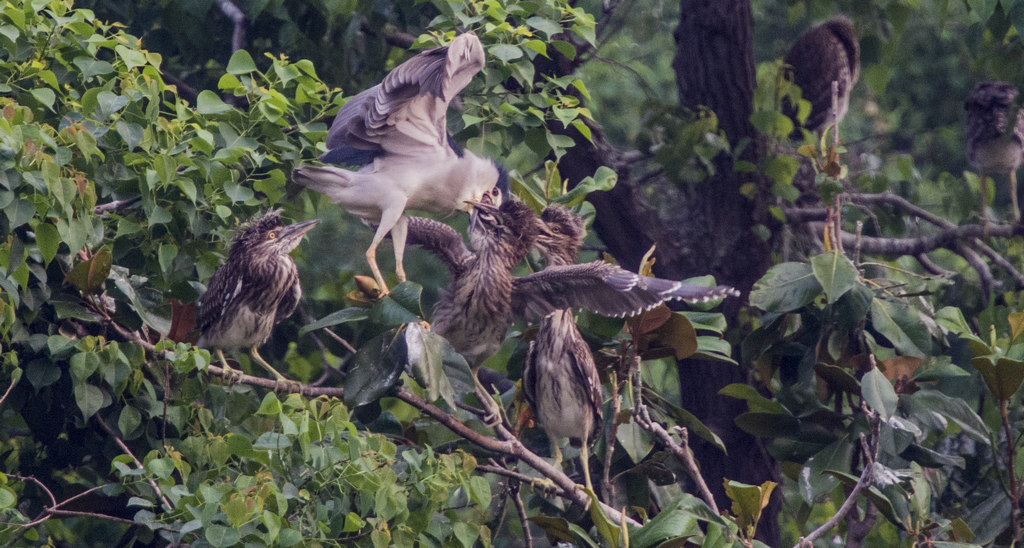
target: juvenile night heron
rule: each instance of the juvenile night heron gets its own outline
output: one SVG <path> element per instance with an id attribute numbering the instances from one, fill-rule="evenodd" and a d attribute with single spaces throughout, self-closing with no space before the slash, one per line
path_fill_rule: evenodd
<path id="1" fill-rule="evenodd" d="M 577 327 L 571 308 L 561 308 L 545 316 L 540 322 L 536 338 L 531 342 L 524 367 L 522 384 L 525 396 L 540 424 L 547 434 L 554 452 L 556 465 L 561 461 L 560 438 L 569 438 L 573 445 L 579 444 L 581 463 L 587 488 L 593 489 L 589 469 L 589 439 L 601 423 L 603 397 L 599 375 L 590 349 Z M 574 266 L 585 235 L 584 223 L 580 217 L 556 203 L 547 207 L 541 214 L 542 228 L 535 243 L 546 258 L 548 269 L 589 267 L 595 268 L 603 262 Z M 689 301 L 702 301 L 739 294 L 733 289 L 725 286 L 712 288 L 632 275 L 640 283 L 650 286 L 663 284 L 675 288 L 663 294 Z"/>
<path id="2" fill-rule="evenodd" d="M 292 178 L 296 183 L 322 193 L 347 211 L 378 227 L 365 256 L 378 286 L 386 293 L 387 287 L 376 261 L 376 249 L 387 234 L 391 233 L 396 261 L 396 275 L 399 281 L 407 279 L 402 261 L 407 232 L 406 210 L 418 210 L 445 215 L 468 209 L 467 201 L 479 201 L 489 194 L 495 202 L 500 199 L 501 186 L 507 187 L 507 179 L 495 163 L 460 148 L 447 132 L 446 114 L 450 102 L 485 64 L 484 50 L 477 36 L 470 32 L 456 37 L 451 44 L 419 53 L 390 72 L 381 83 L 356 95 L 339 110 L 327 136 L 327 152 L 320 156 L 321 161 L 360 167 L 357 172 L 333 166 L 302 166 L 293 171 Z"/>
<path id="3" fill-rule="evenodd" d="M 214 349 L 227 374 L 240 374 L 228 365 L 222 350 L 248 348 L 252 358 L 280 381 L 288 380 L 259 355 L 258 349 L 269 337 L 274 326 L 292 314 L 297 306 L 302 293 L 296 266 L 289 253 L 298 246 L 305 234 L 319 223 L 319 218 L 284 226 L 279 210 L 273 210 L 257 218 L 237 233 L 230 248 L 227 261 L 217 269 L 210 281 L 208 289 L 199 300 L 201 336 L 197 344 L 201 347 Z"/>
<path id="4" fill-rule="evenodd" d="M 445 223 L 418 217 L 410 218 L 409 229 L 410 243 L 420 245 L 438 256 L 450 271 L 453 280 L 442 293 L 433 311 L 432 330 L 447 338 L 455 350 L 463 354 L 474 370 L 487 358 L 496 353 L 515 318 L 542 318 L 559 309 L 583 308 L 607 316 L 624 316 L 633 315 L 672 299 L 705 300 L 737 294 L 734 289 L 724 286 L 712 288 L 636 275 L 617 266 L 597 261 L 585 264 L 552 265 L 538 272 L 517 279 L 511 272 L 547 229 L 524 203 L 507 199 L 500 207 L 485 203 L 475 203 L 470 224 L 470 240 L 476 254 L 467 249 L 460 235 Z"/>
<path id="5" fill-rule="evenodd" d="M 836 123 L 842 120 L 848 110 L 851 91 L 859 76 L 859 45 L 851 21 L 845 17 L 837 17 L 814 27 L 801 36 L 784 57 L 787 74 L 800 89 L 802 97 L 811 103 L 811 110 L 803 126 L 813 132 L 821 132 L 832 124 L 832 82 L 838 82 L 838 97 Z M 798 125 L 795 106 L 786 101 L 782 110 Z M 792 135 L 799 139 L 800 133 L 798 128 Z"/>
<path id="6" fill-rule="evenodd" d="M 982 218 L 987 219 L 984 212 L 987 193 L 987 174 L 1008 174 L 1014 219 L 1020 221 L 1020 212 L 1018 204 L 1016 172 L 1021 163 L 1024 146 L 1024 113 L 1014 105 L 1019 91 L 1007 82 L 980 82 L 973 87 L 964 105 L 966 113 L 965 131 L 968 161 L 979 170 L 982 198 Z"/>

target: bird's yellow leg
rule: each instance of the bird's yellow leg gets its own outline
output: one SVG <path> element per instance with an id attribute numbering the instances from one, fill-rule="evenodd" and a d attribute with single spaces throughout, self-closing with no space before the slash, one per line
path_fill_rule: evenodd
<path id="1" fill-rule="evenodd" d="M 217 348 L 215 352 L 221 364 L 222 370 L 222 375 L 229 384 L 235 382 L 242 377 L 242 373 L 241 372 L 229 366 L 229 365 L 221 348 Z"/>
<path id="2" fill-rule="evenodd" d="M 380 298 L 387 295 L 389 290 L 383 278 L 376 260 L 376 250 L 387 234 L 393 231 L 400 222 L 404 220 L 403 214 L 407 200 L 405 196 L 391 194 L 380 199 L 387 201 L 387 208 L 381 211 L 381 217 L 370 246 L 366 252 L 366 258 L 376 281 L 381 290 Z M 397 250 L 400 242 L 403 252 L 404 248 L 407 224 L 398 229 L 401 242 L 395 241 L 395 247 Z"/>
<path id="3" fill-rule="evenodd" d="M 580 459 L 584 475 L 586 489 L 593 493 L 594 491 L 589 469 L 589 455 L 588 440 L 584 437 L 580 452 Z"/>
<path id="4" fill-rule="evenodd" d="M 1011 197 L 1011 201 L 1013 209 L 1013 213 L 1015 221 L 1020 222 L 1021 218 L 1021 215 L 1018 202 L 1017 187 L 1016 171 L 1010 171 L 1009 178 Z"/>
<path id="5" fill-rule="evenodd" d="M 275 392 L 281 391 L 282 387 L 289 392 L 301 393 L 301 383 L 289 379 L 280 373 L 261 357 L 258 352 L 257 347 L 253 346 L 249 352 L 252 358 L 274 376 L 277 382 L 274 388 Z"/>
<path id="6" fill-rule="evenodd" d="M 406 243 L 408 224 L 408 218 L 403 214 L 391 230 L 391 234 L 396 265 L 396 277 L 400 283 L 406 281 L 406 273 L 404 269 L 404 252 Z"/>
<path id="7" fill-rule="evenodd" d="M 498 406 L 477 377 L 477 372 L 473 370 L 473 377 L 475 385 L 475 392 L 477 397 L 484 409 L 485 414 L 481 419 L 487 427 L 493 427 L 500 423 L 502 419 L 501 413 Z"/>
<path id="8" fill-rule="evenodd" d="M 377 298 L 382 298 L 388 294 L 389 290 L 383 278 L 376 260 L 376 252 L 377 244 L 375 241 L 367 250 L 365 256 L 374 278 L 380 291 Z"/>

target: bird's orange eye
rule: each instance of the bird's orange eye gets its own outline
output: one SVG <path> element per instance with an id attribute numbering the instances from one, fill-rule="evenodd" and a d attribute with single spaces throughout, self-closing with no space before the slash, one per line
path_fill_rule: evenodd
<path id="1" fill-rule="evenodd" d="M 276 232 L 270 232 L 268 235 L 268 239 L 272 240 L 277 238 Z"/>
<path id="2" fill-rule="evenodd" d="M 556 233 L 556 234 L 561 232 L 561 231 L 560 227 L 556 226 L 553 226 L 549 229 L 553 232 Z"/>

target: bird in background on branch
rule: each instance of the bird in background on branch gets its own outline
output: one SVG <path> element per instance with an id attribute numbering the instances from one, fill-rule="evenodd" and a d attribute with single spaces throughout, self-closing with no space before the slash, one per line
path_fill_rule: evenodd
<path id="1" fill-rule="evenodd" d="M 272 210 L 258 217 L 240 229 L 233 239 L 226 261 L 214 272 L 206 292 L 199 299 L 200 330 L 199 347 L 214 349 L 226 374 L 241 374 L 229 366 L 222 351 L 248 347 L 252 359 L 281 381 L 288 381 L 258 354 L 258 349 L 269 337 L 275 325 L 291 315 L 297 306 L 302 294 L 297 268 L 289 253 L 297 247 L 306 233 L 316 226 L 321 220 L 315 219 L 288 225 L 283 224 L 280 210 Z"/>
<path id="2" fill-rule="evenodd" d="M 349 99 L 338 112 L 328 132 L 326 142 L 327 150 L 319 159 L 325 162 L 358 167 L 358 172 L 335 166 L 301 166 L 293 171 L 292 178 L 296 183 L 322 193 L 351 214 L 377 226 L 373 239 L 365 255 L 376 282 L 384 295 L 388 290 L 376 260 L 376 251 L 382 240 L 390 233 L 393 243 L 398 281 L 406 281 L 403 260 L 408 221 L 405 210 L 416 210 L 445 215 L 468 209 L 468 202 L 481 201 L 486 195 L 495 204 L 508 192 L 508 174 L 495 163 L 460 147 L 447 131 L 447 109 L 453 99 L 484 66 L 485 56 L 481 42 L 475 34 L 468 32 L 458 36 L 448 45 L 421 52 L 391 71 L 382 82 Z"/>
<path id="3" fill-rule="evenodd" d="M 801 97 L 810 102 L 811 110 L 802 126 L 814 133 L 821 133 L 834 123 L 838 124 L 844 117 L 849 107 L 851 90 L 859 78 L 859 44 L 850 19 L 841 15 L 812 28 L 801 36 L 784 57 L 785 74 L 801 91 Z M 783 101 L 783 112 L 792 119 L 796 128 L 790 138 L 797 139 L 801 138 L 796 106 L 787 99 Z M 835 121 L 832 114 L 832 83 L 837 82 L 838 92 Z"/>
<path id="4" fill-rule="evenodd" d="M 987 174 L 1008 174 L 1012 208 L 1015 221 L 1020 221 L 1020 211 L 1018 205 L 1016 171 L 1021 164 L 1024 147 L 1024 114 L 1015 103 L 1018 93 L 1018 89 L 1006 82 L 992 81 L 979 83 L 974 86 L 964 104 L 966 113 L 965 130 L 967 159 L 979 172 L 982 200 L 981 210 L 983 219 L 988 220 L 984 212 L 987 199 Z"/>

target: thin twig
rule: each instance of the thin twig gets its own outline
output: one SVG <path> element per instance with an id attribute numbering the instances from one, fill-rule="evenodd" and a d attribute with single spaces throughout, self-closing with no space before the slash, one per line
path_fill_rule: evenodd
<path id="1" fill-rule="evenodd" d="M 243 11 L 230 0 L 214 0 L 221 12 L 231 20 L 233 25 L 233 30 L 231 43 L 232 53 L 245 48 L 246 43 L 247 19 Z"/>
<path id="2" fill-rule="evenodd" d="M 17 385 L 21 378 L 19 375 L 19 378 L 13 381 L 0 399 L 0 405 L 3 405 L 3 403 L 7 398 L 14 388 Z"/>
<path id="3" fill-rule="evenodd" d="M 872 427 L 870 440 L 864 434 L 860 434 L 860 442 L 865 462 L 860 478 L 835 515 L 825 523 L 806 536 L 800 539 L 795 548 L 809 548 L 813 546 L 813 542 L 834 527 L 855 507 L 857 499 L 861 491 L 870 485 L 873 473 L 873 469 L 877 458 L 878 442 L 881 421 L 878 413 L 870 409 L 867 405 L 862 403 L 862 407 Z"/>
<path id="4" fill-rule="evenodd" d="M 105 422 L 99 414 L 94 414 L 93 416 L 104 430 L 113 438 L 116 443 L 125 453 L 131 457 L 140 470 L 145 470 L 143 463 L 138 459 L 130 449 L 123 441 L 118 433 Z M 152 478 L 148 478 L 147 481 L 159 497 L 165 506 L 166 510 L 171 511 L 175 508 L 162 492 L 158 484 Z"/>
<path id="5" fill-rule="evenodd" d="M 509 494 L 516 508 L 517 514 L 519 518 L 523 532 L 524 538 L 524 546 L 527 548 L 533 548 L 533 539 L 530 531 L 529 524 L 525 508 L 520 493 L 520 481 L 512 478 L 508 483 Z"/>

